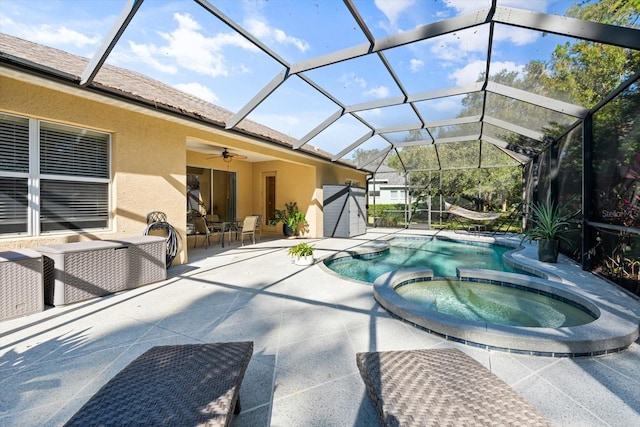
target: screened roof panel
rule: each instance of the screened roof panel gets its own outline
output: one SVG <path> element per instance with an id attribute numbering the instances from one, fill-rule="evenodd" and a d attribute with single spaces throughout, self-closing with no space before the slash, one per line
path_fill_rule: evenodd
<path id="1" fill-rule="evenodd" d="M 107 62 L 153 77 L 190 94 L 232 111 L 237 111 L 278 74 L 285 70 L 282 65 L 196 3 L 189 1 L 163 2 L 163 7 L 159 9 L 155 3 L 147 1 L 142 4 L 121 37 L 121 42 L 117 44 Z"/>
<path id="2" fill-rule="evenodd" d="M 542 140 L 538 140 L 524 136 L 524 135 L 511 131 L 489 123 L 484 123 L 483 125 L 482 132 L 483 136 L 494 138 L 505 143 L 505 147 L 511 149 L 515 146 L 525 149 L 531 149 L 537 152 L 541 151 L 544 148 L 545 144 Z"/>
<path id="3" fill-rule="evenodd" d="M 440 167 L 438 156 L 435 145 L 431 145 L 427 146 L 412 146 L 399 148 L 397 156 L 402 162 L 406 170 L 438 170 Z M 389 163 L 392 164 L 391 159 Z"/>
<path id="4" fill-rule="evenodd" d="M 359 57 L 327 66 L 311 70 L 305 72 L 312 80 L 323 87 L 332 95 L 345 105 L 357 104 L 387 98 L 401 96 L 402 93 L 377 55 L 368 55 L 370 56 Z"/>
<path id="5" fill-rule="evenodd" d="M 398 127 L 398 126 L 419 128 L 421 127 L 421 123 L 418 117 L 413 110 L 407 103 L 399 105 L 373 109 L 354 113 L 373 126 L 377 129 Z"/>
<path id="6" fill-rule="evenodd" d="M 576 119 L 570 116 L 525 102 L 490 92 L 487 94 L 486 109 L 485 114 L 510 123 L 516 123 L 518 126 L 547 135 L 553 135 L 557 133 L 559 128 L 563 129 L 576 121 Z"/>
<path id="7" fill-rule="evenodd" d="M 321 123 L 337 109 L 337 105 L 324 96 L 297 76 L 292 76 L 281 85 L 253 111 L 246 118 L 259 123 L 270 122 L 273 129 L 298 139 L 303 137 Z"/>
<path id="8" fill-rule="evenodd" d="M 424 1 L 406 2 L 396 1 L 376 2 L 377 8 L 371 8 L 372 0 L 353 0 L 354 4 L 359 11 L 364 21 L 371 32 L 376 38 L 380 38 L 410 30 L 423 25 L 433 23 L 445 18 L 455 17 L 463 13 L 489 8 L 491 4 L 490 0 L 458 1 Z"/>
<path id="9" fill-rule="evenodd" d="M 520 162 L 509 155 L 504 151 L 496 146 L 490 143 L 481 140 L 481 167 L 502 166 L 516 166 L 521 164 Z"/>
<path id="10" fill-rule="evenodd" d="M 637 14 L 635 19 L 621 12 L 617 6 L 619 2 L 614 2 L 606 13 L 602 13 L 602 9 L 590 7 L 589 9 L 580 15 L 580 19 L 589 21 L 609 24 L 631 28 L 638 28 Z M 555 15 L 564 16 L 568 11 L 570 16 L 575 16 L 575 13 L 571 13 L 571 5 L 578 2 L 554 1 L 550 2 L 544 1 L 517 1 L 517 7 L 521 9 L 537 12 L 544 12 Z M 498 6 L 514 6 L 514 0 L 497 0 Z M 622 0 L 622 2 L 628 1 L 632 2 L 635 0 Z M 590 2 L 596 4 L 599 2 Z"/>
<path id="11" fill-rule="evenodd" d="M 370 172 L 375 172 L 385 163 L 388 153 L 382 152 L 377 157 L 373 157 L 366 161 L 359 162 L 357 166 L 360 169 Z"/>
<path id="12" fill-rule="evenodd" d="M 343 158 L 352 161 L 359 168 L 369 165 L 374 159 L 378 159 L 381 153 L 390 149 L 392 146 L 378 135 L 375 135 L 368 139 L 356 148 L 345 155 Z"/>
<path id="13" fill-rule="evenodd" d="M 385 54 L 409 94 L 414 94 L 443 88 L 443 84 L 447 86 L 462 86 L 478 81 L 479 75 L 485 71 L 488 48 L 489 32 L 489 24 L 457 31 L 424 41 L 398 47 L 387 50 Z"/>
<path id="14" fill-rule="evenodd" d="M 47 46 L 56 48 L 89 58 L 95 53 L 99 45 L 108 35 L 118 16 L 122 12 L 123 3 L 111 0 L 81 0 L 76 2 L 74 7 L 69 7 L 69 2 L 36 0 L 27 2 L 11 1 L 3 1 L 0 10 L 0 32 L 9 34 Z"/>
<path id="15" fill-rule="evenodd" d="M 481 124 L 478 122 L 474 123 L 469 123 L 454 125 L 444 126 L 430 127 L 428 128 L 432 136 L 437 139 L 457 137 L 468 135 L 479 135 L 481 130 Z"/>
<path id="16" fill-rule="evenodd" d="M 414 142 L 419 142 L 423 143 L 426 141 L 433 141 L 427 130 L 423 129 L 415 129 L 411 130 L 396 132 L 383 133 L 383 137 L 394 144 L 398 144 Z"/>
<path id="17" fill-rule="evenodd" d="M 479 167 L 480 159 L 480 154 L 479 150 L 480 146 L 480 141 L 474 141 L 448 142 L 446 143 L 436 144 L 436 147 L 442 169 L 452 169 L 462 167 Z"/>
<path id="18" fill-rule="evenodd" d="M 296 2 L 295 6 L 289 1 L 227 1 L 217 2 L 210 2 L 232 20 L 240 25 L 266 46 L 290 63 L 294 63 L 321 56 L 367 42 L 366 38 L 358 28 L 356 21 L 342 2 L 310 1 Z M 326 31 L 330 28 L 342 37 L 327 37 Z"/>
<path id="19" fill-rule="evenodd" d="M 44 66 L 39 72 L 69 79 L 69 84 L 102 85 L 122 92 L 124 99 L 131 95 L 221 124 L 228 129 L 236 128 L 292 145 L 292 149 L 317 149 L 318 153 L 330 153 L 330 160 L 353 159 L 355 149 L 381 140 L 396 147 L 402 155 L 394 165 L 394 150 L 372 164 L 421 169 L 479 165 L 480 139 L 531 158 L 541 149 L 544 137 L 560 135 L 640 68 L 640 12 L 632 3 L 613 0 L 596 0 L 573 6 L 574 0 L 536 1 L 507 0 L 385 1 L 357 0 L 288 1 L 162 0 L 76 0 L 71 2 L 47 0 L 2 0 L 0 11 L 1 32 L 63 50 L 62 54 L 42 51 L 38 46 L 20 50 L 14 42 L 0 38 L 1 61 L 28 67 L 32 62 Z M 171 87 L 165 91 L 141 78 L 113 78 L 114 70 L 102 65 L 109 64 L 138 72 Z M 420 147 L 413 144 L 427 144 L 422 165 L 412 160 Z M 432 136 L 444 141 L 466 136 L 472 141 L 440 143 L 434 150 Z M 491 146 L 482 156 L 485 163 L 499 162 L 501 156 L 483 158 L 497 152 Z M 479 152 L 459 159 L 447 152 L 457 147 L 459 157 L 475 146 Z M 71 55 L 80 55 L 91 59 L 87 65 Z"/>
<path id="20" fill-rule="evenodd" d="M 587 86 L 599 81 L 603 90 L 608 93 L 617 87 L 620 76 L 630 77 L 635 71 L 631 68 L 627 69 L 622 61 L 617 67 L 613 76 L 602 73 L 606 69 L 600 61 L 611 61 L 612 57 L 624 58 L 628 53 L 628 49 L 595 42 L 584 42 L 571 37 L 550 34 L 528 29 L 518 29 L 518 37 L 510 38 L 506 36 L 513 33 L 514 28 L 503 24 L 496 24 L 490 68 L 489 80 L 498 83 L 554 99 L 586 107 L 592 107 L 602 99 L 587 90 L 581 90 L 581 86 Z M 565 72 L 566 63 L 556 60 L 559 52 L 574 52 L 590 50 L 593 63 L 590 68 L 585 70 L 590 76 L 584 78 L 588 81 L 577 81 L 567 78 L 557 81 L 552 77 L 562 77 Z M 530 40 L 527 44 L 535 43 L 535 49 L 529 57 L 520 53 L 521 45 Z M 548 58 L 544 61 L 534 59 L 537 57 Z M 608 51 L 608 55 L 601 55 L 604 50 Z"/>
<path id="21" fill-rule="evenodd" d="M 447 119 L 451 119 L 460 117 L 480 115 L 482 111 L 482 93 L 471 93 L 466 95 L 458 95 L 439 98 L 416 102 L 414 104 L 420 113 L 425 122 L 432 122 Z"/>
<path id="22" fill-rule="evenodd" d="M 330 124 L 308 142 L 308 145 L 321 149 L 335 156 L 352 144 L 356 143 L 359 139 L 367 137 L 372 135 L 374 132 L 351 115 L 345 115 Z"/>

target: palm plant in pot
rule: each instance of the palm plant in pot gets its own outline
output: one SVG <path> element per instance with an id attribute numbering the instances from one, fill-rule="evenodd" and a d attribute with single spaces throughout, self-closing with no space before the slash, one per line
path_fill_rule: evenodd
<path id="1" fill-rule="evenodd" d="M 300 227 L 306 227 L 308 223 L 307 223 L 305 214 L 299 211 L 297 206 L 297 202 L 285 203 L 285 209 L 275 209 L 273 217 L 270 221 L 270 225 L 275 225 L 281 222 L 283 223 L 283 233 L 286 237 L 297 235 Z"/>
<path id="2" fill-rule="evenodd" d="M 293 260 L 295 264 L 300 265 L 309 265 L 313 264 L 314 260 L 313 256 L 314 248 L 310 245 L 305 242 L 302 242 L 298 244 L 289 248 L 288 254 Z"/>
<path id="3" fill-rule="evenodd" d="M 540 261 L 552 263 L 557 262 L 559 247 L 561 242 L 570 245 L 571 241 L 565 236 L 570 230 L 570 219 L 577 215 L 579 211 L 571 212 L 568 211 L 568 206 L 571 200 L 562 205 L 548 199 L 544 202 L 529 203 L 528 205 L 532 214 L 531 221 L 531 226 L 524 231 L 524 239 L 538 242 L 538 257 Z"/>

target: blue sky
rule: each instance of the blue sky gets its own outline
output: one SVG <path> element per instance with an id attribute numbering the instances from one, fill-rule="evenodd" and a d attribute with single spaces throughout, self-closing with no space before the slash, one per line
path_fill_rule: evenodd
<path id="1" fill-rule="evenodd" d="M 191 0 L 146 0 L 106 62 L 143 73 L 234 112 L 238 110 L 284 68 Z M 341 0 L 210 0 L 213 5 L 288 62 L 292 64 L 365 43 L 365 38 Z M 126 4 L 126 0 L 0 0 L 0 31 L 86 57 L 91 57 Z M 488 26 L 482 26 L 426 41 L 385 51 L 385 55 L 409 92 L 415 93 L 473 83 L 484 69 L 487 55 Z M 423 25 L 489 6 L 489 0 L 353 0 L 361 15 L 376 38 L 391 36 Z M 248 117 L 297 138 L 301 138 L 339 108 L 297 77 L 290 79 Z M 306 74 L 347 106 L 400 95 L 400 91 L 376 57 L 369 56 L 310 71 Z M 495 31 L 491 68 L 491 73 L 504 69 L 517 72 L 532 59 L 548 59 L 554 46 L 565 39 L 528 30 L 498 25 Z M 344 117 L 312 141 L 315 145 L 334 153 L 369 130 L 353 117 Z M 379 127 L 392 126 L 414 120 L 406 105 L 363 113 L 362 117 Z M 421 111 L 428 121 L 455 117 L 460 110 L 460 97 L 438 99 L 423 105 Z M 541 12 L 563 14 L 571 2 L 563 0 L 502 0 L 498 4 Z M 388 145 L 375 137 L 367 146 L 374 148 Z"/>

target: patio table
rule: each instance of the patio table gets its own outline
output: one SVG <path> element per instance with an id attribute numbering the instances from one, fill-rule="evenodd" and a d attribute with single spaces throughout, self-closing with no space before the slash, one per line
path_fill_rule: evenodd
<path id="1" fill-rule="evenodd" d="M 224 235 L 227 230 L 229 234 L 229 243 L 231 243 L 231 232 L 236 228 L 239 221 L 235 219 L 233 220 L 223 220 L 211 221 L 206 224 L 211 225 L 210 231 L 216 230 L 221 230 L 221 244 L 224 249 L 224 245 L 225 247 Z"/>

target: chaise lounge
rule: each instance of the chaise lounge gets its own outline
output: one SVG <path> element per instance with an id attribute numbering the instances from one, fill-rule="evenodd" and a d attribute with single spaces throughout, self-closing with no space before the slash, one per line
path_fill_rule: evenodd
<path id="1" fill-rule="evenodd" d="M 225 343 L 178 345 L 153 347 L 133 361 L 100 389 L 65 425 L 70 426 L 111 426 L 134 425 L 172 426 L 229 426 L 234 414 L 240 413 L 239 389 L 253 352 L 253 342 L 231 342 Z"/>
<path id="2" fill-rule="evenodd" d="M 437 349 L 433 350 L 418 350 L 356 353 L 357 364 L 369 395 L 383 426 L 478 426 L 549 426 L 548 421 L 530 404 L 510 387 L 478 362 L 457 349 Z"/>

